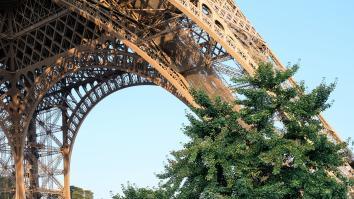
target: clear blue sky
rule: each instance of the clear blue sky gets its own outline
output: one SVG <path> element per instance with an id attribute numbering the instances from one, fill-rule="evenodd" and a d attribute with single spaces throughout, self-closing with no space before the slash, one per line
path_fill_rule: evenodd
<path id="1" fill-rule="evenodd" d="M 126 89 L 110 96 L 97 105 L 84 122 L 77 139 L 72 158 L 72 184 L 95 191 L 95 198 L 109 198 L 109 191 L 120 192 L 120 186 L 128 181 L 133 182 L 140 186 L 155 186 L 158 181 L 153 174 L 163 170 L 164 161 L 171 150 L 179 149 L 182 143 L 187 140 L 180 131 L 182 123 L 186 123 L 185 114 L 187 107 L 170 94 L 158 87 L 146 86 Z M 296 63 L 301 58 L 301 67 L 296 77 L 298 81 L 305 80 L 310 89 L 317 85 L 325 78 L 327 82 L 333 82 L 338 77 L 338 85 L 332 96 L 334 103 L 331 109 L 324 113 L 325 117 L 329 122 L 340 134 L 342 138 L 354 137 L 353 129 L 354 117 L 354 18 L 354 1 L 350 0 L 333 1 L 307 0 L 288 1 L 276 0 L 239 0 L 238 3 L 246 15 L 255 26 L 270 46 L 285 64 L 289 62 Z"/>

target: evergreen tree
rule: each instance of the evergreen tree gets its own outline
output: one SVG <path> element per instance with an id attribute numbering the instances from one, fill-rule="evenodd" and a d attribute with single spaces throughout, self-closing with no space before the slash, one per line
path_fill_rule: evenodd
<path id="1" fill-rule="evenodd" d="M 334 90 L 334 84 L 327 85 L 323 83 L 309 93 L 305 93 L 305 87 L 303 83 L 296 88 L 287 86 L 287 81 L 297 70 L 297 65 L 283 72 L 274 70 L 270 63 L 260 65 L 254 76 L 244 76 L 234 80 L 236 85 L 236 93 L 240 98 L 234 102 L 242 107 L 239 112 L 234 111 L 233 106 L 223 102 L 218 98 L 212 101 L 202 92 L 193 91 L 194 98 L 201 108 L 192 109 L 196 116 L 192 114 L 186 115 L 191 123 L 184 128 L 184 132 L 190 139 L 183 149 L 172 153 L 173 157 L 166 166 L 165 172 L 157 177 L 163 180 L 158 190 L 139 189 L 131 186 L 124 190 L 125 196 L 117 196 L 116 199 L 135 198 L 148 195 L 163 199 L 168 198 L 188 199 L 201 198 L 205 199 L 258 198 L 348 198 L 349 180 L 339 172 L 338 167 L 342 165 L 345 159 L 345 144 L 335 143 L 329 140 L 317 115 L 331 106 L 327 102 L 330 93 Z"/>
<path id="2" fill-rule="evenodd" d="M 95 198 L 92 196 L 94 195 L 92 191 L 88 190 L 85 190 L 81 188 L 73 186 L 70 186 L 71 198 L 74 199 L 91 199 Z"/>
<path id="3" fill-rule="evenodd" d="M 305 94 L 305 87 L 303 83 L 297 88 L 287 86 L 288 80 L 298 70 L 297 65 L 284 72 L 274 71 L 272 64 L 260 64 L 255 76 L 245 76 L 236 80 L 239 85 L 244 85 L 235 90 L 245 98 L 235 102 L 244 106 L 240 113 L 242 120 L 249 124 L 259 137 L 257 147 L 257 157 L 253 164 L 253 169 L 256 169 L 257 180 L 244 186 L 252 188 L 248 191 L 254 192 L 256 196 L 268 197 L 270 193 L 273 198 L 347 198 L 348 185 L 349 181 L 338 172 L 338 167 L 342 165 L 345 158 L 345 144 L 333 142 L 329 140 L 323 127 L 317 116 L 331 106 L 326 102 L 335 85 L 334 84 L 326 85 L 322 83 L 310 93 Z"/>
<path id="4" fill-rule="evenodd" d="M 156 189 L 142 188 L 138 188 L 135 186 L 128 184 L 128 186 L 127 187 L 123 186 L 123 192 L 124 196 L 120 196 L 120 195 L 113 196 L 113 199 L 127 199 L 125 198 L 134 199 L 167 199 L 168 197 L 166 191 L 165 191 L 161 189 Z"/>

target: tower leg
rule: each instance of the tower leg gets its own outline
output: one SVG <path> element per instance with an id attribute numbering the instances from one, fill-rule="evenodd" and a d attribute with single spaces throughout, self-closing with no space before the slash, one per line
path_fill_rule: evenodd
<path id="1" fill-rule="evenodd" d="M 64 195 L 64 199 L 71 199 L 70 190 L 70 147 L 68 146 L 64 146 L 62 150 L 64 163 L 64 191 L 63 189 Z"/>
<path id="2" fill-rule="evenodd" d="M 63 102 L 61 112 L 62 110 L 62 121 L 63 139 L 63 143 L 62 152 L 64 164 L 64 188 L 63 192 L 64 196 L 64 199 L 71 199 L 70 184 L 70 169 L 71 153 L 70 146 L 68 143 L 68 115 L 67 110 L 68 104 L 67 106 L 66 102 Z"/>
<path id="3" fill-rule="evenodd" d="M 16 195 L 15 199 L 25 199 L 25 190 L 24 171 L 24 155 L 22 147 L 16 147 L 14 157 L 15 164 L 16 180 Z"/>

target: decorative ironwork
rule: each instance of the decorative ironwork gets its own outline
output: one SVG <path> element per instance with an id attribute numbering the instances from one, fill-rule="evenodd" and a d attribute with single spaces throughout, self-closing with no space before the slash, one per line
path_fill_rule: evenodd
<path id="1" fill-rule="evenodd" d="M 121 89 L 141 85 L 154 85 L 161 86 L 186 103 L 192 106 L 196 106 L 188 90 L 192 87 L 205 90 L 210 96 L 222 96 L 224 100 L 233 100 L 234 96 L 228 87 L 228 78 L 245 73 L 252 74 L 258 63 L 264 61 L 271 61 L 281 71 L 284 67 L 234 2 L 230 0 L 146 0 L 123 1 L 103 0 L 8 0 L 0 2 L 0 166 L 0 173 L 5 179 L 7 188 L 0 190 L 0 194 L 18 199 L 29 198 L 46 198 L 55 197 L 70 198 L 70 159 L 76 136 L 83 121 L 92 108 L 105 97 Z M 335 141 L 340 142 L 339 137 L 323 118 L 319 116 L 329 135 Z M 290 78 L 288 86 L 293 86 L 297 83 Z M 348 166 L 345 171 L 352 172 Z"/>

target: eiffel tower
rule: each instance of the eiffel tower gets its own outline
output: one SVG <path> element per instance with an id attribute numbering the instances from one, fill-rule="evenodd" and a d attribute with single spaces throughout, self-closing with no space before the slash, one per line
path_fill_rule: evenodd
<path id="1" fill-rule="evenodd" d="M 93 107 L 108 95 L 125 88 L 142 85 L 156 85 L 162 87 L 187 104 L 196 106 L 189 92 L 190 88 L 202 89 L 211 96 L 220 96 L 227 101 L 235 99 L 227 84 L 227 78 L 244 74 L 253 74 L 259 62 L 272 62 L 278 71 L 286 69 L 241 11 L 233 0 L 48 0 L 1 0 L 0 5 L 0 139 L 0 174 L 3 185 L 0 191 L 1 197 L 21 199 L 28 198 L 61 198 L 70 199 L 70 161 L 75 139 L 85 118 Z M 320 114 L 319 117 L 328 135 L 334 142 L 341 142 L 338 135 L 323 118 Z M 341 169 L 348 175 L 354 175 L 349 165 Z M 297 84 L 292 78 L 288 80 L 289 87 Z"/>

